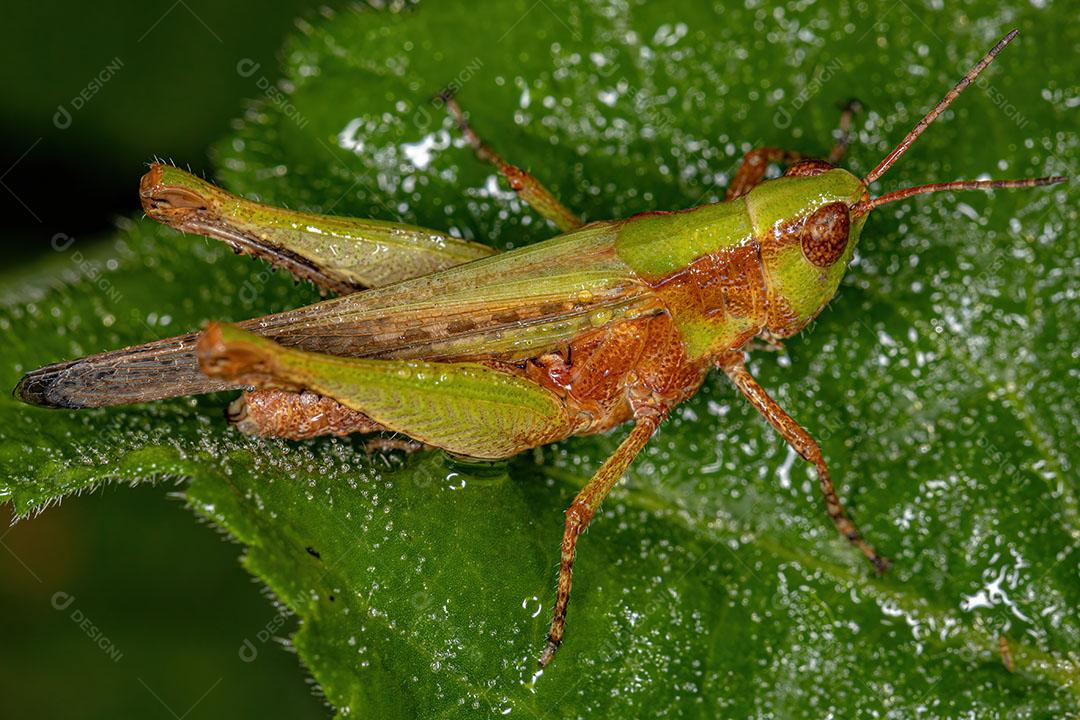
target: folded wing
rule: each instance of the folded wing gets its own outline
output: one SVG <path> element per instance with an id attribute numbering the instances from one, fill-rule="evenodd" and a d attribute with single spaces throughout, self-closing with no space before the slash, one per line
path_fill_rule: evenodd
<path id="1" fill-rule="evenodd" d="M 241 327 L 300 349 L 351 357 L 402 358 L 454 361 L 488 358 L 517 362 L 563 346 L 579 333 L 624 319 L 663 311 L 653 292 L 614 254 L 615 223 L 596 223 L 546 242 L 407 281 L 240 323 Z M 198 334 L 188 334 L 41 368 L 25 376 L 14 391 L 18 398 L 40 406 L 76 408 L 124 404 L 228 389 L 230 385 L 201 374 L 193 351 Z"/>

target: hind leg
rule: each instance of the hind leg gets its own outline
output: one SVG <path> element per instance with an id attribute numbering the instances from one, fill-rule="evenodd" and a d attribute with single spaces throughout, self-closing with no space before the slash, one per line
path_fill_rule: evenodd
<path id="1" fill-rule="evenodd" d="M 325 435 L 343 436 L 355 433 L 368 433 L 386 431 L 384 427 L 365 415 L 342 405 L 335 400 L 309 391 L 295 392 L 272 389 L 246 392 L 230 404 L 227 413 L 228 421 L 244 434 L 259 437 L 274 437 L 295 440 L 307 439 Z"/>
<path id="2" fill-rule="evenodd" d="M 296 392 L 281 390 L 256 390 L 246 392 L 230 404 L 226 414 L 229 422 L 246 435 L 257 437 L 272 437 L 293 440 L 303 440 L 326 435 L 335 436 L 389 432 L 387 428 L 361 413 L 342 405 L 332 398 L 306 391 Z M 424 448 L 423 444 L 403 437 L 374 437 L 363 440 L 364 451 L 369 454 L 386 451 L 416 452 Z"/>
<path id="3" fill-rule="evenodd" d="M 347 417 L 351 424 L 401 433 L 415 440 L 465 456 L 496 460 L 571 435 L 576 427 L 563 400 L 535 382 L 508 371 L 474 363 L 444 363 L 417 361 L 349 358 L 292 349 L 234 326 L 210 323 L 198 341 L 197 353 L 201 368 L 209 376 L 270 391 L 290 391 L 295 403 L 304 391 L 332 399 L 351 412 Z M 365 425 L 368 418 L 375 426 Z"/>
<path id="4" fill-rule="evenodd" d="M 395 222 L 307 213 L 258 203 L 233 194 L 194 175 L 168 165 L 154 164 L 141 181 L 140 196 L 147 216 L 183 232 L 199 234 L 223 241 L 237 252 L 259 257 L 294 274 L 297 278 L 313 282 L 323 290 L 343 294 L 367 287 L 380 287 L 496 254 L 494 249 L 439 231 Z"/>

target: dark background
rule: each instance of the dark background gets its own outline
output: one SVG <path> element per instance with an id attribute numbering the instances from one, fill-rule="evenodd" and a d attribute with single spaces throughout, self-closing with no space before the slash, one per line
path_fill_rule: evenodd
<path id="1" fill-rule="evenodd" d="M 202 171 L 208 168 L 206 148 L 225 133 L 230 119 L 244 112 L 245 100 L 260 95 L 254 77 L 240 77 L 235 67 L 246 58 L 261 64 L 260 75 L 275 76 L 281 43 L 298 16 L 310 15 L 318 5 L 310 0 L 287 0 L 271 3 L 188 0 L 78 2 L 70 1 L 6 3 L 3 12 L 4 41 L 0 44 L 0 179 L 0 201 L 5 227 L 5 255 L 9 260 L 39 252 L 56 231 L 84 237 L 110 230 L 114 216 L 138 212 L 137 185 L 145 163 L 160 155 Z M 54 120 L 61 105 L 70 113 L 70 125 L 61 129 Z M 90 85 L 105 77 L 96 93 Z M 85 90 L 89 100 L 75 100 Z"/>
<path id="2" fill-rule="evenodd" d="M 0 716 L 185 718 L 236 717 L 325 717 L 329 712 L 313 694 L 295 655 L 259 636 L 288 637 L 296 621 L 279 617 L 271 601 L 239 564 L 240 548 L 194 518 L 164 485 L 104 489 L 9 528 L 9 508 L 0 509 Z M 35 258 L 58 232 L 88 242 L 111 231 L 115 217 L 139 213 L 137 185 L 146 163 L 156 155 L 209 172 L 206 150 L 261 91 L 235 69 L 244 58 L 261 64 L 260 76 L 276 77 L 279 50 L 295 19 L 318 11 L 311 2 L 116 1 L 96 3 L 66 2 L 4 3 L 0 49 L 0 206 L 4 222 L 2 271 Z M 63 129 L 54 120 L 62 104 L 71 116 Z M 115 663 L 101 648 L 105 642 L 122 653 Z M 213 602 L 193 606 L 192 598 L 215 598 Z M 73 102 L 85 89 L 89 100 Z"/>

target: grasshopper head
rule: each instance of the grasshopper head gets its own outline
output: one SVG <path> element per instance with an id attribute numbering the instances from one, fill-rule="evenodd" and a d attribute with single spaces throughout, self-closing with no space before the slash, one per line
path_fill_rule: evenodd
<path id="1" fill-rule="evenodd" d="M 922 133 L 1018 33 L 1014 29 L 983 57 L 965 76 L 905 137 L 866 177 L 861 179 L 824 161 L 811 160 L 793 164 L 784 177 L 757 186 L 746 197 L 755 235 L 759 238 L 768 306 L 767 325 L 769 331 L 780 338 L 790 336 L 806 326 L 834 295 L 855 248 L 868 215 L 874 208 L 919 194 L 941 191 L 1032 187 L 1063 182 L 1068 178 L 1057 176 L 1008 180 L 967 180 L 937 183 L 899 189 L 871 199 L 867 187 L 887 171 Z"/>
<path id="2" fill-rule="evenodd" d="M 779 337 L 787 337 L 797 332 L 813 319 L 833 296 L 852 257 L 866 218 L 865 214 L 856 216 L 853 211 L 869 198 L 865 185 L 857 176 L 822 161 L 804 161 L 791 166 L 785 177 L 759 185 L 750 192 L 746 199 L 755 232 L 760 244 L 768 310 L 767 321 L 769 332 Z"/>

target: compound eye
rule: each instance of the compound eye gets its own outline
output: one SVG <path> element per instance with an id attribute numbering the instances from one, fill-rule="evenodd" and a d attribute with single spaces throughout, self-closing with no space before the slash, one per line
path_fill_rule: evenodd
<path id="1" fill-rule="evenodd" d="M 790 166 L 784 174 L 788 177 L 809 177 L 819 175 L 829 170 L 833 169 L 834 166 L 824 160 L 816 159 L 807 159 L 798 161 Z"/>
<path id="2" fill-rule="evenodd" d="M 839 259 L 844 252 L 848 241 L 850 229 L 850 218 L 848 206 L 842 202 L 834 202 L 823 206 L 810 215 L 804 223 L 801 233 L 801 248 L 806 259 L 814 265 L 821 268 L 829 267 Z"/>

